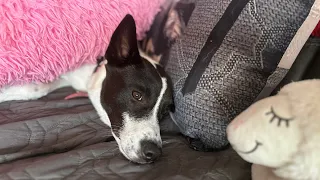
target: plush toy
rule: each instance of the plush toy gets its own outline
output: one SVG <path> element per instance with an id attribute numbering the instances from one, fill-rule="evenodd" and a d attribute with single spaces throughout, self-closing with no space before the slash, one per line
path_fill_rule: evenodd
<path id="1" fill-rule="evenodd" d="M 35 0 L 6 0 L 0 2 L 0 88 L 7 85 L 20 84 L 31 82 L 49 82 L 53 80 L 63 73 L 77 68 L 86 63 L 96 63 L 97 57 L 104 55 L 110 39 L 113 32 L 126 14 L 131 14 L 134 18 L 136 23 L 138 40 L 141 40 L 149 29 L 155 16 L 160 10 L 164 0 Z"/>
<path id="2" fill-rule="evenodd" d="M 228 125 L 227 130 L 228 139 L 233 148 L 243 159 L 253 164 L 252 169 L 252 176 L 253 180 L 278 180 L 282 179 L 295 180 L 320 180 L 320 80 L 305 80 L 303 81 L 290 83 L 282 88 L 278 94 L 261 100 L 255 103 L 239 115 Z"/>

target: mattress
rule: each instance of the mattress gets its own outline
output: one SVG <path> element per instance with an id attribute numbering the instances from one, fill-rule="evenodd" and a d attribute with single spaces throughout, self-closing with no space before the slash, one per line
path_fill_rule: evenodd
<path id="1" fill-rule="evenodd" d="M 143 165 L 134 164 L 123 157 L 110 133 L 110 129 L 102 123 L 90 102 L 87 98 L 64 100 L 64 97 L 72 93 L 73 89 L 65 88 L 56 91 L 38 100 L 28 101 L 13 101 L 0 104 L 0 180 L 23 179 L 77 179 L 81 180 L 106 179 L 110 180 L 123 179 L 143 180 L 156 179 L 201 179 L 224 180 L 250 180 L 250 164 L 245 162 L 231 149 L 218 152 L 199 152 L 189 148 L 187 142 L 184 137 L 169 129 L 170 125 L 163 125 L 162 134 L 164 146 L 163 154 L 159 160 L 153 164 Z"/>

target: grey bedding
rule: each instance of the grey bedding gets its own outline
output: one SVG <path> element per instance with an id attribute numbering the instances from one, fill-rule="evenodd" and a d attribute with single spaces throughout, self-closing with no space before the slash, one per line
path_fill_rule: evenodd
<path id="1" fill-rule="evenodd" d="M 41 99 L 33 101 L 21 101 L 9 102 L 0 104 L 0 163 L 0 180 L 13 179 L 106 179 L 110 180 L 115 179 L 196 179 L 231 180 L 245 180 L 250 179 L 250 165 L 246 163 L 230 149 L 219 152 L 212 152 L 208 153 L 195 151 L 189 148 L 184 138 L 167 130 L 163 130 L 164 149 L 164 153 L 160 160 L 154 164 L 146 165 L 137 165 L 130 162 L 123 157 L 120 153 L 115 142 L 111 137 L 109 128 L 104 125 L 99 119 L 89 100 L 85 98 L 68 100 L 62 100 L 67 95 L 71 93 L 70 89 L 61 89 Z"/>

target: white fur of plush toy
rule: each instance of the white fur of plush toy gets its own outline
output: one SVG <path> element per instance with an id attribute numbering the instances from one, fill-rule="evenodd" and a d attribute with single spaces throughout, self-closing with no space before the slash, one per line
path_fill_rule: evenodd
<path id="1" fill-rule="evenodd" d="M 252 169 L 252 180 L 278 180 L 282 179 L 299 180 L 320 180 L 320 80 L 307 80 L 303 81 L 291 83 L 283 87 L 277 95 L 260 100 L 252 105 L 234 119 L 227 128 L 228 140 L 237 153 L 245 160 L 253 164 Z"/>

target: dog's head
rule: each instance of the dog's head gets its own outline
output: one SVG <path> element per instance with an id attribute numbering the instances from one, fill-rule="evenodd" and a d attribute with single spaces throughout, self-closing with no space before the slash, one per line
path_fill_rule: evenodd
<path id="1" fill-rule="evenodd" d="M 127 15 L 121 22 L 113 34 L 104 58 L 101 59 L 98 66 L 93 74 L 89 87 L 89 96 L 100 116 L 102 120 L 112 128 L 112 133 L 116 140 L 123 155 L 130 160 L 137 163 L 147 163 L 152 162 L 161 155 L 162 142 L 160 134 L 159 120 L 171 110 L 174 108 L 172 86 L 169 79 L 162 66 L 158 64 L 149 58 L 144 56 L 139 52 L 137 43 L 135 21 L 131 15 Z"/>

